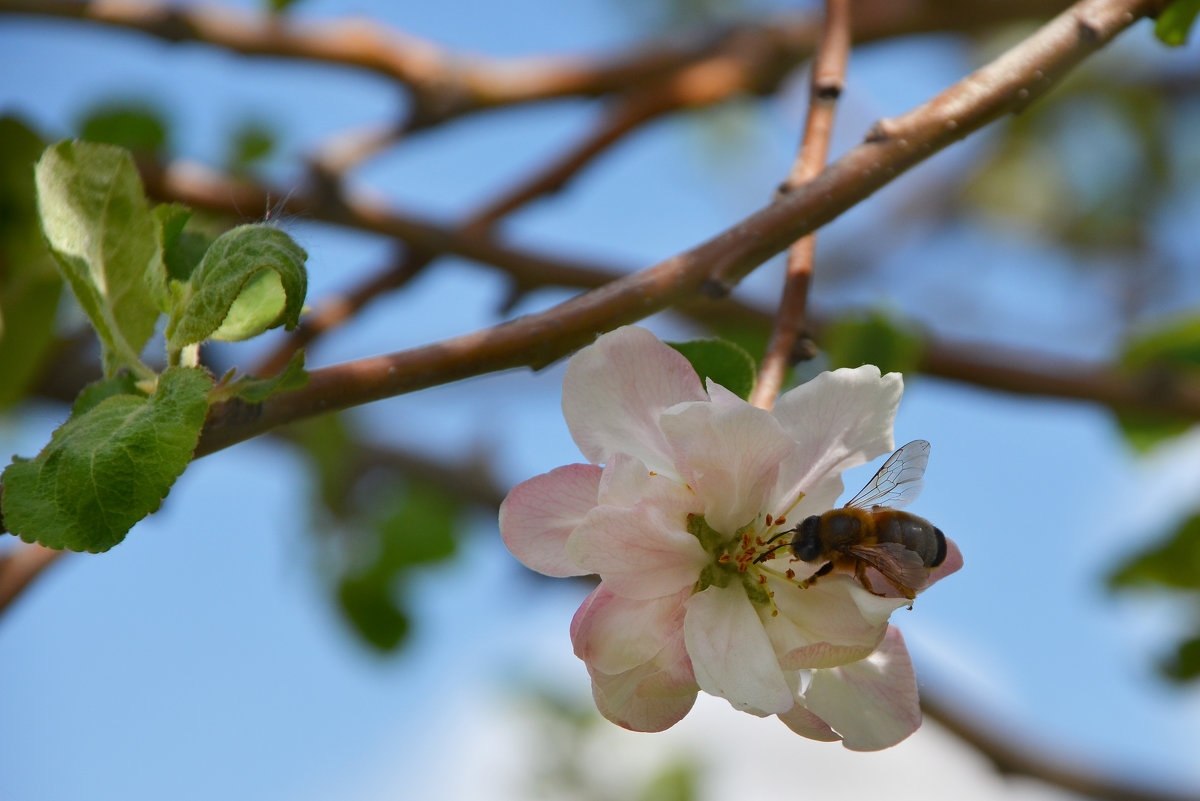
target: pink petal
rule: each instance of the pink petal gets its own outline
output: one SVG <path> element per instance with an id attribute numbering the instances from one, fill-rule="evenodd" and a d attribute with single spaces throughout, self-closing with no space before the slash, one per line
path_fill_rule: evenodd
<path id="1" fill-rule="evenodd" d="M 513 555 L 529 568 L 545 574 L 560 577 L 583 575 L 590 571 L 581 568 L 567 557 L 566 544 L 570 533 L 583 521 L 589 510 L 596 505 L 602 471 L 598 466 L 577 464 L 563 466 L 523 482 L 512 489 L 501 505 L 499 512 L 499 523 L 503 541 Z"/>
<path id="2" fill-rule="evenodd" d="M 815 671 L 804 699 L 805 705 L 841 735 L 846 748 L 858 751 L 879 750 L 900 743 L 920 726 L 921 714 L 915 676 L 903 639 L 898 629 L 891 627 L 877 651 L 866 659 L 837 668 Z"/>
<path id="3" fill-rule="evenodd" d="M 686 530 L 686 512 L 676 506 L 643 503 L 631 509 L 606 506 L 596 507 L 572 533 L 567 542 L 566 551 L 571 561 L 586 572 L 599 574 L 609 590 L 616 594 L 635 599 L 650 599 L 673 594 L 694 584 L 710 559 L 696 538 Z"/>
<path id="4" fill-rule="evenodd" d="M 606 674 L 620 674 L 652 660 L 671 641 L 678 638 L 682 629 L 684 616 L 683 603 L 691 590 L 686 590 L 673 596 L 648 600 L 634 600 L 615 595 L 602 583 L 583 604 L 572 623 L 571 633 L 576 655 L 590 667 Z"/>
<path id="5" fill-rule="evenodd" d="M 780 463 L 795 447 L 770 413 L 740 401 L 736 404 L 695 403 L 681 404 L 663 414 L 660 425 L 675 454 L 675 464 L 681 476 L 703 502 L 706 521 L 716 530 L 730 536 L 739 528 L 754 521 L 765 506 L 776 481 Z"/>
<path id="6" fill-rule="evenodd" d="M 825 742 L 839 741 L 842 737 L 835 732 L 819 717 L 806 708 L 800 703 L 796 703 L 790 711 L 778 714 L 778 718 L 794 732 L 807 738 Z"/>
<path id="7" fill-rule="evenodd" d="M 776 658 L 774 650 L 754 607 L 739 584 L 734 583 L 724 588 L 712 586 L 688 599 L 684 628 L 685 641 L 699 687 L 709 693 L 726 698 L 735 708 L 760 715 L 775 714 L 792 708 L 794 698 Z"/>
<path id="8" fill-rule="evenodd" d="M 868 461 L 891 450 L 893 446 L 893 421 L 903 389 L 902 377 L 896 373 L 881 376 L 877 367 L 866 365 L 858 368 L 823 373 L 782 395 L 771 412 L 797 444 L 796 452 L 781 469 L 781 478 L 788 478 L 783 496 L 793 497 L 796 491 L 814 485 L 819 479 Z"/>
<path id="9" fill-rule="evenodd" d="M 668 448 L 658 425 L 659 416 L 666 409 L 680 402 L 708 400 L 694 368 L 683 356 L 642 327 L 626 326 L 606 334 L 571 358 L 564 379 L 562 405 L 567 424 L 582 453 L 593 463 L 607 463 L 616 453 L 626 453 L 640 458 L 652 471 L 670 474 L 672 470 Z"/>
<path id="10" fill-rule="evenodd" d="M 609 720 L 628 729 L 645 732 L 662 731 L 673 725 L 685 716 L 694 703 L 698 689 L 683 641 L 682 631 L 678 631 L 652 661 L 618 674 L 606 674 L 588 665 L 594 697 L 598 710 Z"/>

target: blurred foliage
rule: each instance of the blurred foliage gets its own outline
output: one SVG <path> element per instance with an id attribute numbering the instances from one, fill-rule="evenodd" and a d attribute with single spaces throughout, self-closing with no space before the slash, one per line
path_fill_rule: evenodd
<path id="1" fill-rule="evenodd" d="M 0 228 L 0 377 L 0 412 L 23 397 L 37 378 L 54 341 L 56 311 L 61 293 L 62 281 L 43 237 L 37 212 L 34 175 L 34 166 L 43 148 L 43 141 L 32 129 L 14 117 L 2 117 L 0 121 Z"/>
<path id="2" fill-rule="evenodd" d="M 595 754 L 604 752 L 605 738 L 613 732 L 611 725 L 602 718 L 590 702 L 569 698 L 561 693 L 539 688 L 526 693 L 535 724 L 537 740 L 529 752 L 536 757 L 530 773 L 532 779 L 529 797 L 569 801 L 693 801 L 701 797 L 700 789 L 703 772 L 696 760 L 685 754 L 666 759 L 648 776 L 625 774 L 615 775 L 605 762 L 595 760 Z"/>
<path id="3" fill-rule="evenodd" d="M 268 9 L 273 13 L 282 13 L 287 11 L 300 0 L 263 0 Z"/>
<path id="4" fill-rule="evenodd" d="M 168 148 L 168 128 L 163 114 L 158 110 L 140 101 L 112 101 L 100 105 L 85 113 L 78 126 L 80 138 L 96 143 L 109 144 L 125 148 L 136 154 L 162 156 Z"/>
<path id="5" fill-rule="evenodd" d="M 464 523 L 461 502 L 451 494 L 396 467 L 363 458 L 363 445 L 340 415 L 330 415 L 292 427 L 291 436 L 306 450 L 320 493 L 321 507 L 314 510 L 314 530 L 331 546 L 330 560 L 335 572 L 335 594 L 341 612 L 362 640 L 382 652 L 392 652 L 404 644 L 411 627 L 405 599 L 405 587 L 423 569 L 443 563 L 455 554 Z"/>
<path id="6" fill-rule="evenodd" d="M 1108 582 L 1113 590 L 1143 590 L 1177 597 L 1193 609 L 1194 629 L 1185 634 L 1170 656 L 1162 660 L 1159 665 L 1161 674 L 1174 681 L 1185 682 L 1200 678 L 1200 513 L 1183 520 L 1174 532 L 1148 548 L 1133 555 L 1111 573 Z"/>
<path id="7" fill-rule="evenodd" d="M 263 123 L 248 120 L 234 130 L 227 148 L 226 165 L 228 170 L 234 174 L 243 175 L 247 173 L 255 166 L 274 152 L 276 145 L 276 136 L 269 126 Z"/>
<path id="8" fill-rule="evenodd" d="M 1149 326 L 1127 338 L 1119 356 L 1119 365 L 1142 380 L 1158 380 L 1166 384 L 1183 377 L 1200 381 L 1200 316 L 1186 315 Z M 1123 411 L 1117 418 L 1127 439 L 1136 450 L 1145 452 L 1187 431 L 1192 426 L 1192 421 Z"/>
<path id="9" fill-rule="evenodd" d="M 963 198 L 967 205 L 986 217 L 1010 220 L 1077 249 L 1104 250 L 1144 248 L 1152 238 L 1147 230 L 1174 177 L 1169 158 L 1171 107 L 1169 96 L 1133 82 L 1123 83 L 1086 68 L 1056 89 L 1054 103 L 1035 103 L 1005 123 L 1002 136 L 989 159 L 983 161 L 965 184 Z M 1081 160 L 1079 142 L 1086 138 L 1090 141 L 1087 157 Z M 1095 170 L 1097 160 L 1106 164 L 1107 169 Z"/>
<path id="10" fill-rule="evenodd" d="M 755 359 L 738 344 L 726 340 L 710 339 L 668 344 L 687 359 L 701 379 L 710 379 L 744 399 L 748 398 L 754 386 L 757 369 Z"/>
<path id="11" fill-rule="evenodd" d="M 1181 46 L 1186 43 L 1190 31 L 1200 10 L 1200 0 L 1176 0 L 1161 12 L 1156 22 L 1155 32 L 1159 39 L 1170 46 Z"/>
<path id="12" fill-rule="evenodd" d="M 892 372 L 908 373 L 917 371 L 923 353 L 923 338 L 915 329 L 882 311 L 876 310 L 842 317 L 827 327 L 822 337 L 822 343 L 829 359 L 831 368 L 860 366 L 866 364 L 877 365 L 883 373 Z"/>

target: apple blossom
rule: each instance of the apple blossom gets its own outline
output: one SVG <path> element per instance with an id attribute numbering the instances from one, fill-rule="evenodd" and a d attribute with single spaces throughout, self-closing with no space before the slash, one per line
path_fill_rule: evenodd
<path id="1" fill-rule="evenodd" d="M 528 567 L 551 576 L 599 575 L 600 583 L 579 608 L 570 627 L 574 649 L 588 669 L 598 710 L 613 722 L 637 731 L 663 731 L 687 715 L 699 690 L 727 699 L 734 707 L 760 716 L 775 715 L 796 733 L 818 740 L 840 740 L 851 750 L 876 750 L 896 744 L 920 726 L 915 676 L 900 632 L 888 624 L 892 611 L 911 602 L 894 592 L 877 595 L 840 570 L 805 583 L 821 565 L 799 562 L 777 546 L 797 521 L 832 508 L 843 489 L 841 472 L 890 451 L 903 378 L 871 366 L 827 372 L 780 396 L 771 412 L 753 406 L 711 380 L 703 385 L 687 359 L 643 328 L 629 326 L 604 335 L 570 359 L 563 385 L 563 412 L 570 431 L 589 464 L 565 465 L 516 485 L 500 507 L 500 527 L 506 547 Z M 947 558 L 930 576 L 929 584 L 961 567 L 959 550 L 949 541 Z"/>

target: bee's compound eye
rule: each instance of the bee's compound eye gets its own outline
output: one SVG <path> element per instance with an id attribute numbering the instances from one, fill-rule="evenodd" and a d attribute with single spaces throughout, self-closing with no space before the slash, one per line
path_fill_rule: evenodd
<path id="1" fill-rule="evenodd" d="M 819 516 L 810 516 L 801 523 L 791 544 L 791 548 L 796 558 L 805 561 L 812 561 L 818 558 L 822 552 L 820 533 L 821 520 Z"/>

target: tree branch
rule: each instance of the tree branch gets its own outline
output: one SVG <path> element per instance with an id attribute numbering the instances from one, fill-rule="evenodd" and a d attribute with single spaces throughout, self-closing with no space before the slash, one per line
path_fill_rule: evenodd
<path id="1" fill-rule="evenodd" d="M 827 0 L 825 25 L 812 69 L 808 113 L 801 146 L 787 178 L 779 191 L 786 193 L 816 177 L 823 168 L 827 160 L 837 101 L 842 92 L 850 45 L 851 22 L 849 0 Z M 794 357 L 798 340 L 804 326 L 807 299 L 815 255 L 815 231 L 793 243 L 789 249 L 782 297 L 750 402 L 769 411 L 784 384 L 787 368 L 796 361 Z"/>
<path id="2" fill-rule="evenodd" d="M 451 52 L 436 45 L 368 20 L 321 20 L 305 22 L 289 17 L 253 13 L 213 4 L 186 7 L 128 0 L 0 0 L 0 13 L 71 19 L 136 31 L 174 43 L 202 42 L 251 56 L 295 58 L 370 70 L 398 81 L 409 89 L 415 103 L 406 129 L 415 130 L 481 109 L 575 96 L 594 97 L 624 91 L 676 70 L 700 66 L 726 71 L 732 67 L 749 74 L 742 89 L 762 93 L 771 92 L 780 79 L 811 54 L 818 30 L 808 15 L 787 15 L 762 23 L 733 26 L 713 35 L 651 42 L 629 52 L 601 58 L 559 57 L 497 59 Z M 891 0 L 857 0 L 855 38 L 864 41 L 938 30 L 973 30 L 1029 17 L 1045 17 L 1065 7 L 1063 0 L 914 0 L 901 4 Z"/>
<path id="3" fill-rule="evenodd" d="M 1157 12 L 1167 0 L 1083 0 L 997 59 L 909 113 L 877 122 L 863 142 L 825 169 L 817 178 L 697 247 L 539 313 L 431 345 L 315 370 L 306 388 L 270 397 L 250 415 L 234 401 L 212 408 L 197 454 L 208 454 L 288 422 L 480 374 L 522 366 L 540 368 L 577 349 L 599 334 L 697 296 L 715 273 L 736 280 L 792 242 L 834 219 L 906 170 L 1004 114 L 1021 109 L 1040 96 L 1076 64 L 1140 18 Z"/>

